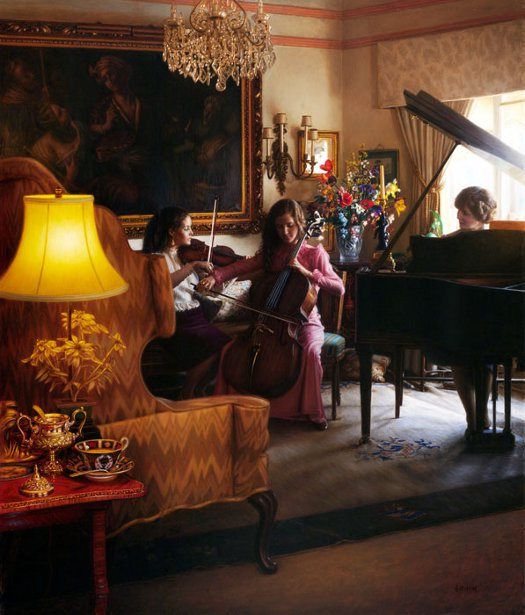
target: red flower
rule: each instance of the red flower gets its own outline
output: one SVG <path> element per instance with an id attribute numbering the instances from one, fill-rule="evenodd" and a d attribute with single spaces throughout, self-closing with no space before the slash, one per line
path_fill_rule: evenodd
<path id="1" fill-rule="evenodd" d="M 331 173 L 333 169 L 333 164 L 331 160 L 329 159 L 327 159 L 324 164 L 320 165 L 320 168 L 325 171 L 331 174 Z"/>
<path id="2" fill-rule="evenodd" d="M 372 201 L 367 199 L 363 200 L 362 200 L 360 204 L 365 209 L 369 209 L 375 205 L 376 204 Z"/>
<path id="3" fill-rule="evenodd" d="M 348 206 L 352 203 L 353 199 L 351 194 L 345 191 L 341 193 L 341 203 L 343 207 L 347 207 Z"/>

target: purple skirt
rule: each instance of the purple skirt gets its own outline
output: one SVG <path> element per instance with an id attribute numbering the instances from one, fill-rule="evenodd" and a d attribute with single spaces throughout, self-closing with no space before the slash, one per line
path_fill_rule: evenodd
<path id="1" fill-rule="evenodd" d="M 175 368 L 179 371 L 186 371 L 194 367 L 221 350 L 224 345 L 229 342 L 231 338 L 208 322 L 201 307 L 176 313 L 176 332 L 171 338 L 159 340 L 169 353 Z"/>

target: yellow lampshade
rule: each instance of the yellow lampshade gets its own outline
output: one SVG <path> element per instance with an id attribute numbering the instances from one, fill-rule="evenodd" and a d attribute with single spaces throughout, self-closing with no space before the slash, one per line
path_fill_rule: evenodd
<path id="1" fill-rule="evenodd" d="M 50 302 L 91 300 L 111 297 L 125 292 L 129 287 L 108 260 L 101 245 L 95 222 L 93 196 L 89 195 L 33 195 L 24 197 L 24 224 L 20 243 L 11 265 L 0 280 L 0 297 L 13 300 Z"/>

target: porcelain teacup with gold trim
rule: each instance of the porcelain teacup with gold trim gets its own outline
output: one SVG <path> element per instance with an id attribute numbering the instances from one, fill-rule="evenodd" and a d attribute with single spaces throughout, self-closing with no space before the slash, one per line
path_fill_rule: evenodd
<path id="1" fill-rule="evenodd" d="M 80 441 L 72 448 L 79 454 L 87 468 L 94 471 L 108 471 L 110 472 L 116 468 L 129 444 L 128 438 L 123 437 L 119 440 L 104 438 Z"/>

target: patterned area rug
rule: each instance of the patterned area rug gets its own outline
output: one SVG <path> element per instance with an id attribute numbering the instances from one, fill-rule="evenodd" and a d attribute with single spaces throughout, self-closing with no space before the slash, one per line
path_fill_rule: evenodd
<path id="1" fill-rule="evenodd" d="M 342 388 L 343 403 L 338 412 L 340 419 L 331 423 L 327 432 L 318 432 L 306 423 L 271 422 L 270 475 L 279 503 L 278 519 L 271 538 L 271 553 L 276 556 L 347 541 L 362 540 L 385 533 L 478 516 L 523 507 L 523 468 L 525 403 L 513 402 L 513 430 L 517 437 L 516 449 L 506 454 L 469 454 L 463 440 L 465 422 L 463 410 L 454 392 L 435 390 L 424 393 L 406 391 L 400 419 L 393 419 L 393 388 L 389 385 L 374 385 L 371 443 L 358 447 L 360 433 L 358 385 L 348 384 Z M 257 514 L 248 504 L 211 506 L 201 510 L 180 512 L 150 524 L 135 526 L 108 542 L 108 570 L 110 583 L 120 583 L 169 575 L 191 569 L 252 560 Z M 7 589 L 8 604 L 37 600 L 44 596 L 89 591 L 91 582 L 89 528 L 75 527 L 75 548 L 71 548 L 71 528 L 57 528 L 22 533 L 18 539 L 18 556 L 10 567 L 10 583 Z M 325 404 L 329 409 L 330 391 L 323 391 Z M 498 420 L 502 413 L 502 402 L 498 406 Z M 28 590 L 27 578 L 32 580 Z"/>
<path id="2" fill-rule="evenodd" d="M 372 460 L 385 461 L 389 461 L 397 459 L 415 459 L 419 460 L 428 458 L 439 453 L 441 448 L 440 445 L 429 440 L 424 439 L 410 440 L 394 437 L 390 437 L 366 447 L 360 447 L 356 450 L 355 457 L 357 461 L 368 461 Z"/>

